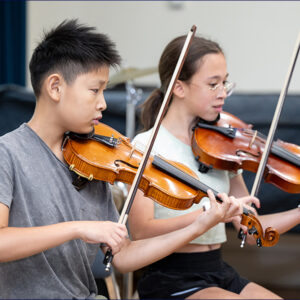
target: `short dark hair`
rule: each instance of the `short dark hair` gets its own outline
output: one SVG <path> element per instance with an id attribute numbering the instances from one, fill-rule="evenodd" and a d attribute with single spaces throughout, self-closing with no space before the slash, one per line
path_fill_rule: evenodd
<path id="1" fill-rule="evenodd" d="M 40 96 L 42 81 L 52 72 L 59 72 L 68 84 L 72 83 L 76 79 L 79 74 L 83 74 L 99 68 L 103 66 L 111 66 L 115 67 L 119 65 L 121 61 L 119 54 L 115 48 L 115 44 L 104 34 L 95 32 L 95 27 L 91 27 L 80 24 L 76 18 L 71 20 L 65 20 L 59 25 L 44 35 L 44 37 L 38 46 L 34 50 L 29 66 L 30 70 L 32 86 L 36 97 Z"/>

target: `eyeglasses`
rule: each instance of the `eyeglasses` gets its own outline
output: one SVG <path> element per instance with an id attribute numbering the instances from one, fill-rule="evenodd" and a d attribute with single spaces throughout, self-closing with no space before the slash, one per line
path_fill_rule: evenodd
<path id="1" fill-rule="evenodd" d="M 236 84 L 233 82 L 226 81 L 225 83 L 219 83 L 213 86 L 210 86 L 209 89 L 214 92 L 215 92 L 219 93 L 216 95 L 219 96 L 221 92 L 223 92 L 224 89 L 228 98 L 233 92 L 235 88 Z M 189 83 L 191 84 L 200 87 L 199 85 L 194 83 Z"/>
<path id="2" fill-rule="evenodd" d="M 209 87 L 210 90 L 214 91 L 218 91 L 218 96 L 224 89 L 226 92 L 228 98 L 233 92 L 236 85 L 234 82 L 232 82 L 226 81 L 224 84 L 222 83 L 217 84 L 212 87 Z"/>

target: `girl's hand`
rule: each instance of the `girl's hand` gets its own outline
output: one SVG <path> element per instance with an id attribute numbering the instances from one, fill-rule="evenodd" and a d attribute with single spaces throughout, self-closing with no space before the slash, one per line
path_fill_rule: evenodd
<path id="1" fill-rule="evenodd" d="M 224 211 L 224 215 L 221 221 L 219 222 L 226 222 L 224 223 L 231 222 L 236 218 L 240 219 L 240 217 L 243 212 L 243 204 L 237 199 L 233 196 L 229 196 L 225 193 L 221 193 L 217 196 L 221 198 L 223 202 L 221 203 L 217 203 L 219 204 L 219 208 L 223 211 Z"/>
<path id="2" fill-rule="evenodd" d="M 250 196 L 247 196 L 239 198 L 238 199 L 243 205 L 245 207 L 251 211 L 257 216 L 257 212 L 255 208 L 250 205 L 254 203 L 257 208 L 260 208 L 260 200 L 258 198 Z"/>

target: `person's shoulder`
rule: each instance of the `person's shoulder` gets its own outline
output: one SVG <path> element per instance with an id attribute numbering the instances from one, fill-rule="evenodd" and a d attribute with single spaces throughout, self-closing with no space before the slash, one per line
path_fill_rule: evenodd
<path id="1" fill-rule="evenodd" d="M 25 123 L 21 124 L 20 126 L 13 130 L 3 134 L 4 135 L 0 136 L 0 141 L 3 142 L 4 142 L 14 139 L 17 135 L 22 134 L 22 132 L 27 129 L 25 129 L 26 127 Z"/>
<path id="2" fill-rule="evenodd" d="M 26 134 L 28 134 L 28 130 L 26 127 L 25 123 L 23 123 L 17 128 L 12 131 L 9 132 L 4 134 L 5 135 L 0 136 L 0 149 L 13 150 L 24 138 L 26 141 Z"/>
<path id="3" fill-rule="evenodd" d="M 132 143 L 141 142 L 143 143 L 148 140 L 150 135 L 152 131 L 152 129 L 148 129 L 150 130 L 139 133 L 133 138 Z"/>

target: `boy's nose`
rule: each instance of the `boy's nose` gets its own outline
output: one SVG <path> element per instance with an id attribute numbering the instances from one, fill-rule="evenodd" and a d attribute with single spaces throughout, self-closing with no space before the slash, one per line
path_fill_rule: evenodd
<path id="1" fill-rule="evenodd" d="M 97 106 L 97 110 L 104 111 L 107 107 L 106 101 L 103 95 L 99 98 L 99 100 Z"/>

